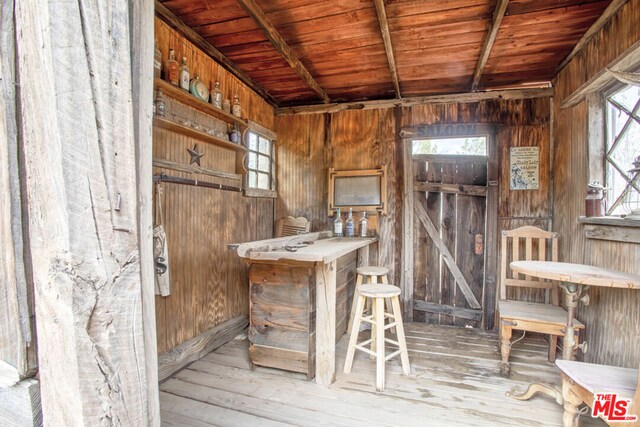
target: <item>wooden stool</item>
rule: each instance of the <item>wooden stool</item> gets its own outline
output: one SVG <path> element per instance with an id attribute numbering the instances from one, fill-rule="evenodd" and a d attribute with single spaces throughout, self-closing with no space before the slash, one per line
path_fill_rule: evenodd
<path id="1" fill-rule="evenodd" d="M 381 282 L 383 284 L 388 284 L 388 275 L 389 271 L 386 267 L 366 266 L 364 267 L 359 267 L 356 269 L 357 275 L 356 282 L 347 330 L 347 334 L 350 334 L 353 323 L 358 294 L 357 289 L 363 284 L 377 284 Z M 391 307 L 389 303 L 387 305 L 387 311 L 391 313 Z M 369 299 L 366 304 L 370 304 Z"/>
<path id="2" fill-rule="evenodd" d="M 355 310 L 356 315 L 351 330 L 350 338 L 344 368 L 344 374 L 350 374 L 356 349 L 363 351 L 377 358 L 376 379 L 376 387 L 377 391 L 383 391 L 385 386 L 385 362 L 399 354 L 401 358 L 403 373 L 409 376 L 410 368 L 398 295 L 400 294 L 400 288 L 390 285 L 367 284 L 359 286 L 356 290 L 358 297 Z M 369 340 L 357 344 L 360 324 L 364 321 L 372 324 L 372 334 Z M 385 338 L 385 330 L 395 327 L 397 332 L 397 341 Z M 398 350 L 388 355 L 385 354 L 385 346 L 386 342 L 399 346 Z M 368 315 L 364 313 L 365 300 L 372 299 L 372 314 Z M 385 299 L 391 300 L 392 312 L 385 312 Z M 385 318 L 390 318 L 392 322 L 385 324 Z M 366 348 L 366 344 L 370 344 L 371 348 Z"/>

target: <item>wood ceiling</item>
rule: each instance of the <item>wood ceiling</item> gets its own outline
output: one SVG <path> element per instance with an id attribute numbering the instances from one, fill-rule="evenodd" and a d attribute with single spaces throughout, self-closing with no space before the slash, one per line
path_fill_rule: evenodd
<path id="1" fill-rule="evenodd" d="M 610 0 L 284 0 L 165 0 L 161 3 L 211 44 L 282 105 L 292 105 L 397 98 L 396 83 L 402 97 L 409 97 L 529 86 L 549 82 L 555 75 L 558 67 L 590 27 L 610 5 Z"/>

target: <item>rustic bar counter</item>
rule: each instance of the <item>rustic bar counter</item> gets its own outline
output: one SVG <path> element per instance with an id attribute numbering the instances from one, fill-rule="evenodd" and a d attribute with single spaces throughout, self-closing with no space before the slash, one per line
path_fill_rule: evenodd
<path id="1" fill-rule="evenodd" d="M 376 242 L 378 238 L 332 238 L 330 231 L 238 244 L 228 245 L 250 264 L 249 274 L 250 300 L 249 355 L 252 364 L 306 373 L 310 379 L 315 376 L 317 384 L 330 385 L 335 377 L 335 343 L 346 331 L 355 283 L 356 266 L 368 265 L 369 245 Z"/>

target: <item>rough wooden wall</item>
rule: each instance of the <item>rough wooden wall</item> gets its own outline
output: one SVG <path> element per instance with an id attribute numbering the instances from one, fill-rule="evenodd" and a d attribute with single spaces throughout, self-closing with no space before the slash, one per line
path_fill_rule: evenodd
<path id="1" fill-rule="evenodd" d="M 278 151 L 278 174 L 279 194 L 276 217 L 303 215 L 312 221 L 314 230 L 330 229 L 330 219 L 327 215 L 327 169 L 331 167 L 338 169 L 361 169 L 377 167 L 384 163 L 388 166 L 389 215 L 372 220 L 381 237 L 378 255 L 371 260 L 392 269 L 394 282 L 399 283 L 402 221 L 402 153 L 401 142 L 397 136 L 401 126 L 424 124 L 485 122 L 502 124 L 498 136 L 501 171 L 500 181 L 499 230 L 514 228 L 528 223 L 548 229 L 550 225 L 550 136 L 549 127 L 550 99 L 532 99 L 532 100 L 486 101 L 476 103 L 425 105 L 408 108 L 350 111 L 328 114 L 304 115 L 285 115 L 276 117 L 276 130 L 279 136 Z M 511 192 L 508 183 L 508 149 L 512 146 L 540 146 L 540 190 Z M 416 283 L 416 291 L 419 292 L 420 285 Z"/>
<path id="2" fill-rule="evenodd" d="M 171 280 L 171 295 L 167 297 L 156 296 L 158 351 L 162 353 L 236 316 L 249 314 L 247 267 L 236 255 L 227 249 L 226 244 L 272 238 L 274 199 L 244 197 L 241 193 L 163 183 L 164 225 L 168 236 Z M 175 49 L 178 57 L 187 56 L 192 75 L 196 73 L 207 83 L 216 80 L 220 81 L 225 98 L 238 93 L 244 109 L 245 117 L 273 130 L 273 108 L 164 23 L 156 18 L 156 37 L 164 58 L 170 46 Z M 204 153 L 201 163 L 202 167 L 224 172 L 235 173 L 235 152 L 165 130 L 155 128 L 154 133 L 154 157 L 188 164 L 190 157 L 186 151 L 197 143 L 200 153 Z M 154 168 L 154 173 L 162 171 L 170 175 L 200 179 L 234 186 L 238 183 L 203 175 L 197 176 L 179 172 Z M 201 124 L 207 123 L 196 110 L 182 106 L 180 114 L 188 114 L 202 120 Z M 174 107 L 171 101 L 166 108 Z"/>
<path id="3" fill-rule="evenodd" d="M 586 189 L 589 178 L 588 171 L 588 129 L 587 102 L 584 101 L 572 108 L 559 108 L 561 102 L 629 47 L 640 40 L 640 1 L 631 0 L 618 13 L 570 63 L 561 72 L 555 80 L 556 96 L 554 103 L 554 124 L 553 131 L 555 143 L 554 166 L 554 230 L 560 232 L 559 257 L 564 261 L 591 264 L 640 274 L 640 245 L 636 244 L 587 239 L 584 235 L 584 226 L 576 221 L 577 217 L 584 214 Z M 582 360 L 590 362 L 637 368 L 640 358 L 640 292 L 591 288 L 591 303 L 588 307 L 580 306 L 577 317 L 586 324 L 586 338 L 589 343 L 589 350 Z"/>

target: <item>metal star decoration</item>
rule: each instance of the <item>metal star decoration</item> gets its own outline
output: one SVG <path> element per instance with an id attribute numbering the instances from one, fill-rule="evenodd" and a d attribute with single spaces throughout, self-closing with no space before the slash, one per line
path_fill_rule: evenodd
<path id="1" fill-rule="evenodd" d="M 198 146 L 196 143 L 193 148 L 194 149 L 187 148 L 187 150 L 191 157 L 190 162 L 190 164 L 196 164 L 201 167 L 200 159 L 205 155 L 198 152 Z"/>

